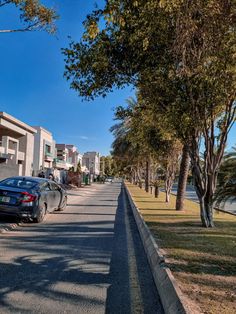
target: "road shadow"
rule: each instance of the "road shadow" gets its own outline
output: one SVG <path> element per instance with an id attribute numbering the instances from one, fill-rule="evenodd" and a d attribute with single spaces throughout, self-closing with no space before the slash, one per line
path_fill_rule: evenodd
<path id="1" fill-rule="evenodd" d="M 159 313 L 157 304 L 158 296 L 153 284 L 152 278 L 145 271 L 149 268 L 147 263 L 136 227 L 133 216 L 129 208 L 126 210 L 123 205 L 123 190 L 119 195 L 116 211 L 112 208 L 116 215 L 115 220 L 106 215 L 98 221 L 88 219 L 81 221 L 73 221 L 67 222 L 62 218 L 60 222 L 50 221 L 40 224 L 23 224 L 20 230 L 13 232 L 8 236 L 1 237 L 1 249 L 5 257 L 0 259 L 0 313 L 32 313 L 32 308 L 35 313 L 43 312 L 42 302 L 47 305 L 53 304 L 54 308 L 48 308 L 48 313 L 63 313 L 65 306 L 72 307 L 71 313 L 86 313 L 94 309 L 101 309 L 96 313 L 103 313 L 105 305 L 105 313 L 120 313 L 125 314 L 142 312 L 148 314 Z M 131 265 L 130 260 L 135 262 L 136 268 L 135 279 L 140 291 L 139 309 L 136 309 L 133 294 L 135 287 L 132 283 Z M 128 248 L 129 244 L 134 247 L 132 253 Z M 31 303 L 27 302 L 27 295 L 30 296 Z M 102 198 L 109 199 L 105 192 Z M 103 214 L 99 206 L 99 214 Z M 11 256 L 6 255 L 7 249 Z M 89 207 L 84 214 L 88 213 Z M 104 210 L 104 214 L 109 214 Z"/>
<path id="2" fill-rule="evenodd" d="M 115 220 L 114 231 L 114 236 L 112 254 L 110 268 L 109 280 L 111 285 L 108 289 L 106 305 L 106 314 L 117 313 L 127 314 L 136 313 L 144 313 L 151 314 L 164 313 L 153 279 L 139 234 L 130 206 L 124 207 L 124 197 L 126 203 L 126 196 L 123 188 L 118 199 L 118 206 Z"/>

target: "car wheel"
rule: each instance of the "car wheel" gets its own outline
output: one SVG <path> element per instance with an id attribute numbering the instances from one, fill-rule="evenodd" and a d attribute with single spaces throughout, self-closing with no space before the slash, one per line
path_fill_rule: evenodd
<path id="1" fill-rule="evenodd" d="M 37 217 L 32 220 L 36 223 L 39 223 L 43 221 L 46 215 L 47 210 L 46 207 L 47 206 L 43 206 L 45 207 L 39 208 L 37 215 Z"/>
<path id="2" fill-rule="evenodd" d="M 60 208 L 59 206 L 58 211 L 62 211 L 66 208 L 67 204 L 67 197 L 65 196 L 61 204 L 60 203 Z"/>

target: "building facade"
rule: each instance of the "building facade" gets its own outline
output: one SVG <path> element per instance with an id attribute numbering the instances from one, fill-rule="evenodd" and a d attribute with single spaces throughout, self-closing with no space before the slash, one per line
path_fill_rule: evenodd
<path id="1" fill-rule="evenodd" d="M 34 140 L 35 129 L 21 121 L 8 114 L 4 112 L 0 112 L 0 179 L 3 179 L 7 177 L 14 176 L 22 175 L 27 176 L 31 176 L 33 171 L 33 162 Z"/>
<path id="2" fill-rule="evenodd" d="M 47 176 L 52 170 L 53 166 L 53 162 L 56 157 L 56 151 L 55 142 L 52 135 L 49 131 L 45 129 L 40 126 L 36 126 L 33 128 L 37 131 L 34 137 L 34 143 L 35 141 L 34 150 L 34 160 L 33 164 L 34 174 L 36 177 L 40 171 L 44 171 Z"/>
<path id="3" fill-rule="evenodd" d="M 85 166 L 89 171 L 90 175 L 97 176 L 100 174 L 100 154 L 97 152 L 87 152 L 83 154 L 82 162 L 82 166 Z"/>

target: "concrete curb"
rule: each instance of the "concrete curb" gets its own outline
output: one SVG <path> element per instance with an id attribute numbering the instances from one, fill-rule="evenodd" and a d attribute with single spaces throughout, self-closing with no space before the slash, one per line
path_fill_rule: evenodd
<path id="1" fill-rule="evenodd" d="M 163 255 L 159 252 L 158 246 L 145 222 L 139 210 L 136 206 L 130 194 L 128 189 L 124 183 L 125 188 L 133 213 L 148 259 L 156 286 L 161 299 L 164 310 L 166 314 L 200 314 L 202 313 L 198 306 L 187 298 L 182 292 L 178 286 L 173 275 L 170 270 L 167 266 L 164 259 Z"/>

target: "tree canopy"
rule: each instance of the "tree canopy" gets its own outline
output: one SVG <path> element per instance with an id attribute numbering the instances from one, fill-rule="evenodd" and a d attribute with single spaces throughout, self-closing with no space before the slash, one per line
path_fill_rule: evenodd
<path id="1" fill-rule="evenodd" d="M 22 32 L 26 31 L 41 30 L 45 30 L 50 33 L 55 32 L 55 26 L 54 22 L 58 17 L 54 9 L 48 8 L 42 4 L 39 0 L 0 0 L 0 8 L 9 5 L 13 5 L 20 10 L 20 18 L 22 25 L 21 27 L 14 29 L 10 25 L 8 29 L 0 29 L 0 33 Z"/>
<path id="2" fill-rule="evenodd" d="M 212 213 L 213 195 L 215 191 L 217 175 L 227 140 L 228 133 L 235 119 L 236 70 L 235 66 L 236 28 L 235 24 L 236 10 L 236 2 L 232 0 L 185 0 L 156 0 L 107 0 L 103 9 L 95 9 L 84 22 L 85 32 L 79 43 L 71 42 L 69 48 L 63 49 L 66 65 L 65 76 L 70 82 L 72 88 L 85 98 L 93 98 L 99 95 L 105 96 L 114 86 L 121 87 L 131 82 L 139 89 L 142 97 L 156 118 L 161 113 L 163 118 L 161 123 L 167 121 L 173 127 L 175 136 L 189 149 L 195 186 L 200 201 L 202 224 L 207 227 L 213 226 Z M 204 159 L 201 159 L 200 150 L 203 150 Z"/>

